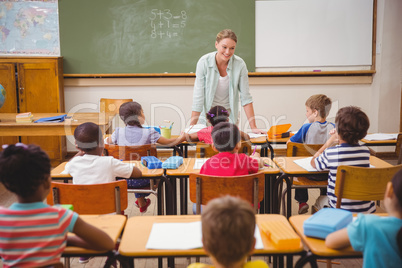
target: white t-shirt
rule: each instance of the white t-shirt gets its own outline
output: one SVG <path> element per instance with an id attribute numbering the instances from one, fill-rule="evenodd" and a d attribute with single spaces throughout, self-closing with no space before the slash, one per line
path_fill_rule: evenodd
<path id="1" fill-rule="evenodd" d="M 65 167 L 65 171 L 73 177 L 73 184 L 95 184 L 111 182 L 115 181 L 117 177 L 129 178 L 131 176 L 133 168 L 133 164 L 125 163 L 121 161 L 110 156 L 106 156 L 88 155 L 86 154 L 82 156 L 77 156 L 72 159 L 67 163 Z"/>
<path id="2" fill-rule="evenodd" d="M 217 106 L 217 105 L 225 107 L 226 109 L 230 109 L 229 98 L 229 76 L 227 75 L 224 77 L 219 77 L 217 88 L 216 90 L 214 99 L 211 107 Z"/>

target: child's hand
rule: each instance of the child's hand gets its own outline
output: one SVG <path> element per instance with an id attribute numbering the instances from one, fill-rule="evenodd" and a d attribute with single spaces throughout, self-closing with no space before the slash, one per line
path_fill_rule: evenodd
<path id="1" fill-rule="evenodd" d="M 262 158 L 261 158 L 259 153 L 257 152 L 254 153 L 254 154 L 250 156 L 253 159 L 257 160 L 259 164 L 259 168 L 263 168 L 264 166 L 264 162 Z"/>

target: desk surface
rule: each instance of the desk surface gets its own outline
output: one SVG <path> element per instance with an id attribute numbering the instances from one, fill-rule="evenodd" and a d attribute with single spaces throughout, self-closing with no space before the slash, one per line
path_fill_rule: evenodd
<path id="1" fill-rule="evenodd" d="M 310 172 L 301 167 L 295 163 L 294 164 L 294 160 L 306 158 L 307 157 L 277 157 L 273 159 L 275 160 L 274 161 L 277 165 L 284 173 L 289 174 L 313 174 L 328 173 L 328 171 L 316 172 Z M 391 167 L 392 165 L 383 160 L 380 159 L 374 156 L 370 156 L 370 164 L 377 168 Z"/>
<path id="2" fill-rule="evenodd" d="M 147 242 L 152 228 L 153 223 L 165 223 L 174 222 L 178 223 L 200 221 L 200 215 L 182 215 L 180 216 L 150 216 L 132 217 L 128 219 L 121 241 L 119 249 L 120 255 L 131 257 L 152 257 L 175 256 L 205 256 L 206 254 L 202 248 L 197 249 L 179 250 L 151 250 L 145 248 Z M 261 237 L 263 242 L 264 248 L 262 249 L 255 250 L 253 254 L 260 255 L 267 254 L 286 254 L 299 253 L 304 250 L 301 242 L 299 249 L 289 250 L 280 250 L 275 247 L 264 233 L 261 233 Z M 286 222 L 289 224 L 284 216 L 272 214 L 256 214 L 257 223 L 269 220 L 281 220 Z"/>
<path id="3" fill-rule="evenodd" d="M 58 123 L 16 123 L 16 117 L 17 113 L 0 113 L 0 136 L 64 136 L 73 135 L 75 128 L 85 122 L 92 122 L 100 126 L 104 134 L 109 127 L 115 115 L 100 113 L 78 113 L 68 114 L 68 116 L 72 116 L 72 119 L 68 119 L 64 122 Z M 65 114 L 67 113 L 33 113 L 33 119 L 36 120 L 40 118 L 56 116 Z"/>
<path id="4" fill-rule="evenodd" d="M 183 160 L 183 164 L 177 169 L 167 169 L 166 171 L 166 175 L 171 176 L 187 176 L 191 173 L 199 173 L 200 169 L 195 169 L 193 168 L 195 163 L 195 158 L 184 158 Z M 258 170 L 265 173 L 263 174 L 279 174 L 280 170 L 270 158 L 264 157 L 263 159 L 265 163 L 266 163 L 272 166 L 272 168 L 270 167 L 264 167 L 264 169 Z"/>
<path id="5" fill-rule="evenodd" d="M 81 218 L 86 222 L 97 227 L 102 230 L 110 236 L 116 244 L 125 225 L 127 218 L 123 215 L 113 215 L 107 214 L 105 215 L 80 215 Z M 94 253 L 98 254 L 102 252 L 98 251 L 92 250 L 76 247 L 66 247 L 62 255 L 75 254 L 89 254 Z M 73 235 L 72 233 L 68 235 Z"/>
<path id="6" fill-rule="evenodd" d="M 163 169 L 149 169 L 141 164 L 141 161 L 124 161 L 122 162 L 128 163 L 132 163 L 141 170 L 143 178 L 144 177 L 159 177 L 163 175 Z M 67 162 L 63 162 L 52 170 L 51 173 L 51 177 L 54 178 L 60 179 L 67 178 L 71 178 L 71 174 L 61 174 L 64 170 Z"/>
<path id="7" fill-rule="evenodd" d="M 296 231 L 298 235 L 302 238 L 302 240 L 306 246 L 310 249 L 312 253 L 318 256 L 333 257 L 359 256 L 361 256 L 361 253 L 354 251 L 352 247 L 349 247 L 341 250 L 337 250 L 331 249 L 325 246 L 325 240 L 315 238 L 311 238 L 304 235 L 303 226 L 304 221 L 312 215 L 298 215 L 296 216 L 291 216 L 289 221 Z"/>

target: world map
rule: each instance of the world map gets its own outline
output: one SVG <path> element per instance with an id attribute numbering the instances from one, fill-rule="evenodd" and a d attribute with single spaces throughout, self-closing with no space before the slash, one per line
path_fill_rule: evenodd
<path id="1" fill-rule="evenodd" d="M 37 1 L 29 1 L 0 1 L 0 54 L 15 55 L 47 55 L 60 56 L 60 50 L 58 12 L 58 4 L 57 0 Z"/>

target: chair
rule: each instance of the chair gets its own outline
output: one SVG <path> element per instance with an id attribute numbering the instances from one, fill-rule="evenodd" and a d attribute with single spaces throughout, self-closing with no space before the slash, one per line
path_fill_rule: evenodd
<path id="1" fill-rule="evenodd" d="M 197 214 L 200 214 L 201 209 L 201 205 L 206 205 L 210 200 L 225 195 L 237 196 L 253 204 L 256 212 L 258 211 L 258 203 L 263 200 L 264 194 L 265 176 L 263 173 L 259 173 L 241 176 L 231 176 L 227 177 L 221 176 L 215 176 L 195 174 L 191 173 L 189 177 L 190 187 L 190 200 L 194 203 L 196 203 L 196 208 Z"/>
<path id="2" fill-rule="evenodd" d="M 303 156 L 313 156 L 324 144 L 307 144 L 301 143 L 289 142 L 287 145 L 286 157 Z M 327 188 L 328 180 L 323 181 L 319 181 L 311 180 L 306 177 L 293 177 L 292 188 L 298 189 L 311 188 Z M 282 194 L 282 208 L 285 212 L 285 195 L 288 191 L 288 189 L 285 189 Z"/>
<path id="3" fill-rule="evenodd" d="M 398 165 L 393 167 L 383 168 L 369 168 L 350 166 L 338 166 L 335 185 L 335 194 L 337 197 L 337 202 L 336 207 L 340 209 L 342 198 L 357 200 L 368 201 L 383 200 L 387 183 L 391 180 L 395 173 L 402 169 L 402 165 Z"/>
<path id="4" fill-rule="evenodd" d="M 213 156 L 219 153 L 213 149 L 211 144 L 207 144 L 202 142 L 197 142 L 196 149 L 196 158 L 208 158 Z M 240 150 L 239 148 L 239 153 L 244 153 L 248 155 L 251 155 L 252 153 L 251 146 L 251 142 L 249 141 L 242 141 L 241 146 Z"/>
<path id="5" fill-rule="evenodd" d="M 149 144 L 137 146 L 121 146 L 109 144 L 105 144 L 104 149 L 104 155 L 108 156 L 112 156 L 117 159 L 131 161 L 140 161 L 142 156 L 153 156 L 157 157 L 157 149 L 155 144 Z"/>
<path id="6" fill-rule="evenodd" d="M 100 109 L 99 107 L 100 112 L 105 114 L 107 113 L 111 115 L 117 115 L 119 114 L 119 109 L 122 104 L 127 102 L 131 102 L 134 100 L 132 99 L 113 99 L 101 98 L 100 101 Z M 108 133 L 112 133 L 112 132 L 119 124 L 120 118 L 117 116 L 113 120 L 112 124 L 112 128 L 108 130 Z"/>
<path id="7" fill-rule="evenodd" d="M 47 202 L 49 205 L 60 204 L 72 204 L 76 213 L 81 214 L 106 214 L 115 212 L 121 215 L 128 206 L 127 191 L 127 182 L 124 180 L 120 180 L 115 182 L 87 185 L 66 183 L 54 182 L 52 181 L 51 186 L 51 190 L 47 197 Z"/>

